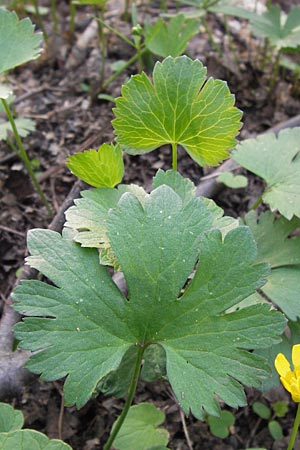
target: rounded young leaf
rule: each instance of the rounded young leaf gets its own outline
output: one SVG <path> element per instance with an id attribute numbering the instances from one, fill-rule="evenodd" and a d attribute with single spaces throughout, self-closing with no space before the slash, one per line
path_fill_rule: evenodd
<path id="1" fill-rule="evenodd" d="M 26 430 L 19 430 L 8 433 L 0 433 L 0 446 L 1 450 L 72 450 L 70 446 L 60 440 L 55 439 L 51 440 L 43 434 L 34 430 L 24 429 Z"/>
<path id="2" fill-rule="evenodd" d="M 29 18 L 19 20 L 15 12 L 11 12 L 0 7 L 0 73 L 7 71 L 19 65 L 34 59 L 38 58 L 41 52 L 40 46 L 42 38 L 42 33 L 34 33 L 34 26 Z"/>
<path id="3" fill-rule="evenodd" d="M 145 73 L 135 75 L 122 87 L 122 97 L 116 99 L 116 107 L 114 111 L 116 118 L 112 121 L 117 137 L 118 142 L 126 147 L 128 152 L 135 154 L 147 153 L 165 144 L 180 144 L 199 165 L 216 165 L 222 160 L 228 157 L 228 150 L 236 145 L 235 137 L 241 126 L 241 112 L 234 106 L 234 97 L 230 92 L 225 82 L 211 78 L 206 81 L 206 69 L 200 61 L 183 56 L 176 58 L 168 57 L 161 63 L 156 63 L 153 73 L 153 85 Z"/>
<path id="4" fill-rule="evenodd" d="M 122 152 L 119 145 L 115 146 L 114 145 L 102 144 L 98 150 L 92 149 L 72 155 L 68 159 L 67 165 L 74 175 L 81 179 L 92 186 L 102 188 L 111 188 L 121 182 L 124 174 L 124 166 Z"/>
<path id="5" fill-rule="evenodd" d="M 0 403 L 0 433 L 7 432 L 14 430 L 21 429 L 23 425 L 24 421 L 23 415 L 21 411 L 17 410 L 15 410 L 12 406 L 8 405 L 10 404 Z"/>
<path id="6" fill-rule="evenodd" d="M 147 450 L 152 447 L 167 445 L 169 438 L 169 434 L 167 430 L 161 428 L 157 428 L 164 420 L 164 413 L 153 405 L 149 403 L 142 403 L 131 407 L 119 433 L 114 442 L 114 447 L 118 450 Z"/>

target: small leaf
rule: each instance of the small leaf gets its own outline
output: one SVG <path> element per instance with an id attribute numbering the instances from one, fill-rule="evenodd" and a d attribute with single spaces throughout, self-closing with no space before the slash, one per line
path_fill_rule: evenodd
<path id="1" fill-rule="evenodd" d="M 299 46 L 300 38 L 300 6 L 293 6 L 287 16 L 281 9 L 279 5 L 271 5 L 267 11 L 260 16 L 260 15 L 253 16 L 251 20 L 252 31 L 255 35 L 264 37 L 269 39 L 269 42 L 279 50 L 283 48 L 296 48 Z"/>
<path id="2" fill-rule="evenodd" d="M 100 391 L 106 395 L 112 396 L 121 397 L 125 396 L 129 389 L 130 383 L 131 381 L 135 363 L 137 351 L 137 347 L 133 346 L 126 352 L 118 368 L 111 372 L 98 383 L 96 390 L 99 394 Z"/>
<path id="3" fill-rule="evenodd" d="M 38 58 L 41 52 L 40 46 L 42 39 L 42 33 L 34 33 L 35 26 L 32 23 L 29 18 L 19 20 L 15 12 L 11 12 L 0 7 L 0 73 L 2 73 L 13 68 L 31 60 Z"/>
<path id="4" fill-rule="evenodd" d="M 225 185 L 230 188 L 243 188 L 247 186 L 248 182 L 247 178 L 245 176 L 239 175 L 234 175 L 230 172 L 223 172 L 218 176 L 217 181 L 224 184 Z"/>
<path id="5" fill-rule="evenodd" d="M 210 430 L 210 431 L 213 435 L 222 439 L 224 439 L 229 436 L 230 432 L 230 428 L 235 422 L 235 417 L 230 411 L 222 410 L 220 414 L 220 417 L 208 416 L 208 422 Z"/>
<path id="6" fill-rule="evenodd" d="M 12 90 L 7 86 L 3 84 L 0 84 L 0 99 L 2 99 L 7 100 L 12 94 Z"/>
<path id="7" fill-rule="evenodd" d="M 144 354 L 144 362 L 141 373 L 141 377 L 144 381 L 151 382 L 163 377 L 166 376 L 166 355 L 164 349 L 159 345 L 156 344 L 149 346 L 146 350 Z"/>
<path id="8" fill-rule="evenodd" d="M 8 433 L 0 433 L 0 446 L 1 450 L 67 450 L 72 450 L 70 446 L 60 440 L 54 439 L 50 440 L 48 437 L 41 433 L 33 430 L 26 429 L 24 430 L 19 430 Z"/>
<path id="9" fill-rule="evenodd" d="M 285 416 L 286 415 L 288 411 L 288 407 L 289 403 L 286 401 L 276 401 L 276 402 L 272 404 L 273 409 L 276 416 L 280 418 Z"/>
<path id="10" fill-rule="evenodd" d="M 145 73 L 135 75 L 122 87 L 122 97 L 116 99 L 116 107 L 114 111 L 116 118 L 112 121 L 119 143 L 127 147 L 127 151 L 133 154 L 147 153 L 165 144 L 180 144 L 199 165 L 216 165 L 222 160 L 228 157 L 228 150 L 235 145 L 235 137 L 241 125 L 240 121 L 241 113 L 234 105 L 234 99 L 225 82 L 211 78 L 206 81 L 206 70 L 200 61 L 183 56 L 176 58 L 168 57 L 161 63 L 156 63 L 153 73 L 153 85 Z"/>
<path id="11" fill-rule="evenodd" d="M 267 187 L 262 197 L 264 202 L 270 205 L 272 211 L 278 210 L 284 216 L 290 220 L 295 215 L 300 218 L 300 127 L 281 131 L 276 139 L 274 134 L 268 133 L 255 139 L 248 139 L 239 144 L 233 153 L 232 158 L 245 168 L 264 179 L 267 183 Z"/>
<path id="12" fill-rule="evenodd" d="M 181 198 L 185 206 L 190 200 L 191 200 L 195 197 L 196 193 L 196 188 L 192 181 L 186 178 L 183 178 L 176 170 L 171 170 L 163 171 L 160 168 L 153 179 L 153 188 L 155 189 L 164 184 L 171 187 Z"/>
<path id="13" fill-rule="evenodd" d="M 18 132 L 21 137 L 25 137 L 27 136 L 36 129 L 35 123 L 33 120 L 24 118 L 16 118 L 18 119 L 14 119 Z M 5 141 L 7 139 L 8 131 L 13 132 L 11 126 L 10 122 L 6 121 L 8 122 L 4 122 L 0 123 L 0 142 L 1 140 Z"/>
<path id="14" fill-rule="evenodd" d="M 72 172 L 76 176 L 92 186 L 102 188 L 110 188 L 121 182 L 124 174 L 124 166 L 122 152 L 119 146 L 115 146 L 106 144 L 102 144 L 98 150 L 92 149 L 69 156 L 67 164 L 66 164 Z"/>
<path id="15" fill-rule="evenodd" d="M 170 20 L 168 24 L 162 19 L 158 19 L 155 24 L 146 28 L 145 45 L 153 53 L 164 58 L 168 56 L 176 57 L 181 55 L 185 50 L 189 41 L 199 30 L 199 21 L 195 19 L 186 19 L 183 14 L 178 14 Z"/>
<path id="16" fill-rule="evenodd" d="M 0 403 L 0 433 L 13 431 L 14 430 L 21 429 L 23 425 L 24 421 L 24 418 L 22 412 L 18 410 L 15 410 L 12 406 L 8 405 L 10 404 Z"/>
<path id="17" fill-rule="evenodd" d="M 276 420 L 273 420 L 268 423 L 268 428 L 270 433 L 274 440 L 278 440 L 282 439 L 283 435 L 282 427 L 281 426 Z"/>
<path id="18" fill-rule="evenodd" d="M 160 446 L 164 446 L 168 443 L 169 437 L 167 430 L 157 427 L 165 420 L 164 413 L 153 405 L 149 403 L 142 403 L 131 407 L 125 420 L 114 442 L 114 447 L 118 450 L 147 450 L 153 447 Z"/>
<path id="19" fill-rule="evenodd" d="M 253 403 L 252 408 L 255 413 L 260 417 L 263 419 L 268 420 L 271 416 L 271 411 L 269 407 L 258 401 L 257 401 Z"/>
<path id="20" fill-rule="evenodd" d="M 300 315 L 300 295 L 299 291 L 300 273 L 300 236 L 290 236 L 294 231 L 300 227 L 300 220 L 295 217 L 290 222 L 284 218 L 275 219 L 274 215 L 270 212 L 262 213 L 257 221 L 255 212 L 250 212 L 245 216 L 244 221 L 250 228 L 253 234 L 258 247 L 258 256 L 257 261 L 271 264 L 271 271 L 266 285 L 261 288 L 264 294 L 270 299 L 292 320 L 296 320 Z"/>

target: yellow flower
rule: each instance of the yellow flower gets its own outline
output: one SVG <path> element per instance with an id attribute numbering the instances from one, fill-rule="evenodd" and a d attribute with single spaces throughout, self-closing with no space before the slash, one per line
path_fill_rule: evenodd
<path id="1" fill-rule="evenodd" d="M 275 367 L 277 371 L 280 376 L 280 380 L 286 390 L 291 393 L 292 399 L 296 402 L 300 403 L 300 344 L 298 344 L 293 346 L 292 351 L 292 356 L 293 370 L 291 370 L 290 364 L 284 355 L 281 353 L 278 354 L 275 360 Z"/>

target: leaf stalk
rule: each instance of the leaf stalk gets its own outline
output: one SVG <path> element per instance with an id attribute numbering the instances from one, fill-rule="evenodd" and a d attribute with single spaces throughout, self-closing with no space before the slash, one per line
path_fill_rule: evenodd
<path id="1" fill-rule="evenodd" d="M 136 390 L 140 372 L 141 368 L 141 364 L 144 351 L 146 347 L 144 346 L 138 346 L 138 348 L 135 365 L 133 374 L 124 408 L 121 414 L 117 420 L 116 424 L 112 431 L 108 440 L 104 446 L 102 450 L 110 450 L 113 443 L 123 424 L 133 400 Z"/>
<path id="2" fill-rule="evenodd" d="M 10 109 L 9 105 L 5 99 L 0 99 L 6 112 L 9 121 L 19 150 L 17 153 L 24 163 L 32 182 L 38 193 L 41 199 L 48 211 L 51 216 L 52 214 L 52 210 L 50 205 L 47 200 L 45 195 L 36 177 L 32 168 L 31 163 L 28 157 L 15 123 L 13 116 Z"/>
<path id="3" fill-rule="evenodd" d="M 176 171 L 177 171 L 177 145 L 176 143 L 172 143 L 172 169 Z"/>
<path id="4" fill-rule="evenodd" d="M 291 435 L 287 449 L 288 450 L 292 450 L 294 446 L 295 441 L 299 427 L 300 423 L 300 403 L 298 403 L 297 411 L 293 426 Z"/>

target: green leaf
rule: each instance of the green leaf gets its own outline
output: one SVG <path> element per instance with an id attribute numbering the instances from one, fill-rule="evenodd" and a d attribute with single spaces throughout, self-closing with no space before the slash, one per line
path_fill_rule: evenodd
<path id="1" fill-rule="evenodd" d="M 124 166 L 122 152 L 119 146 L 110 145 L 106 144 L 102 144 L 98 150 L 92 149 L 79 153 L 73 155 L 68 157 L 67 165 L 74 175 L 81 179 L 92 186 L 102 188 L 110 188 L 121 182 L 124 174 Z"/>
<path id="2" fill-rule="evenodd" d="M 34 355 L 27 364 L 28 369 L 36 373 L 41 373 L 43 378 L 49 380 L 58 379 L 68 375 L 65 384 L 65 401 L 67 406 L 76 403 L 80 408 L 90 398 L 100 379 L 119 366 L 125 353 L 135 340 L 126 323 L 125 315 L 127 302 L 112 280 L 104 266 L 99 266 L 98 253 L 96 249 L 81 248 L 75 243 L 55 232 L 37 229 L 28 233 L 28 246 L 32 255 L 28 260 L 31 266 L 42 272 L 55 283 L 57 287 L 47 285 L 38 281 L 24 282 L 16 289 L 15 298 L 16 302 L 23 300 L 14 307 L 26 315 L 39 316 L 26 319 L 25 323 L 16 325 L 16 333 L 24 348 L 43 351 Z"/>
<path id="3" fill-rule="evenodd" d="M 137 347 L 130 347 L 128 351 L 125 354 L 118 368 L 110 373 L 100 381 L 96 389 L 97 392 L 102 392 L 106 395 L 112 396 L 121 397 L 125 396 L 128 391 L 132 377 L 136 358 L 137 351 Z"/>
<path id="4" fill-rule="evenodd" d="M 17 410 L 16 410 L 11 406 L 7 404 L 3 403 L 0 403 L 0 434 L 4 432 L 7 432 L 19 429 L 21 429 L 23 425 L 24 421 L 23 415 L 21 411 Z"/>
<path id="5" fill-rule="evenodd" d="M 211 230 L 213 218 L 204 203 L 196 197 L 184 205 L 180 196 L 168 186 L 161 185 L 141 201 L 132 193 L 124 192 L 116 208 L 110 210 L 107 225 L 110 244 L 123 270 L 129 294 L 126 300 L 103 266 L 99 266 L 97 250 L 84 248 L 52 231 L 35 230 L 29 233 L 30 264 L 50 279 L 55 286 L 36 281 L 23 281 L 14 294 L 15 308 L 29 317 L 15 327 L 17 339 L 21 341 L 21 347 L 35 351 L 27 365 L 30 370 L 42 374 L 45 379 L 56 379 L 67 375 L 65 386 L 65 398 L 68 405 L 75 403 L 80 407 L 90 397 L 99 381 L 110 372 L 117 369 L 126 351 L 134 345 L 147 346 L 160 343 L 166 353 L 167 376 L 185 413 L 190 411 L 198 417 L 204 417 L 205 413 L 217 415 L 219 411 L 216 395 L 232 407 L 246 403 L 242 385 L 259 386 L 269 369 L 265 361 L 248 350 L 271 346 L 280 341 L 280 335 L 285 327 L 285 320 L 281 314 L 265 305 L 257 305 L 226 315 L 226 310 L 248 296 L 263 285 L 268 272 L 267 265 L 255 264 L 256 250 L 251 233 L 247 227 L 238 227 L 228 232 L 224 240 L 219 230 Z"/>
<path id="6" fill-rule="evenodd" d="M 72 450 L 70 446 L 63 442 L 59 440 L 55 439 L 51 440 L 43 434 L 33 430 L 26 430 L 21 430 L 15 431 L 8 433 L 0 433 L 0 446 L 1 450 L 67 450 Z"/>
<path id="7" fill-rule="evenodd" d="M 115 208 L 121 196 L 125 192 L 132 192 L 142 202 L 146 195 L 146 193 L 143 188 L 136 185 L 119 185 L 117 189 L 102 188 L 81 192 L 82 198 L 74 201 L 75 205 L 69 208 L 66 212 L 66 220 L 65 227 L 69 228 L 73 230 L 73 239 L 84 247 L 93 247 L 101 249 L 100 258 L 101 264 L 113 266 L 116 271 L 121 270 L 119 263 L 112 250 L 107 233 L 107 225 L 108 213 L 111 208 Z"/>
<path id="8" fill-rule="evenodd" d="M 162 19 L 158 19 L 154 25 L 150 26 L 146 29 L 145 44 L 148 49 L 153 53 L 164 58 L 168 56 L 176 57 L 182 54 L 185 50 L 189 41 L 199 30 L 199 21 L 195 19 L 186 19 L 183 14 L 178 14 L 170 20 L 168 24 Z"/>
<path id="9" fill-rule="evenodd" d="M 145 350 L 144 357 L 144 363 L 141 372 L 141 378 L 145 381 L 152 382 L 158 379 L 166 376 L 166 355 L 164 349 L 159 345 L 154 344 L 150 346 Z"/>
<path id="10" fill-rule="evenodd" d="M 0 7 L 0 74 L 22 64 L 39 57 L 41 50 L 42 33 L 34 33 L 34 26 L 29 18 L 19 20 L 15 12 L 11 12 Z"/>
<path id="11" fill-rule="evenodd" d="M 295 215 L 300 218 L 300 126 L 299 128 L 287 129 L 280 132 L 277 139 L 274 134 L 268 133 L 255 139 L 249 139 L 244 141 L 238 145 L 232 156 L 240 165 L 264 179 L 267 183 L 267 187 L 262 197 L 264 202 L 269 204 L 272 211 L 278 210 L 284 216 L 289 220 Z"/>
<path id="12" fill-rule="evenodd" d="M 167 430 L 157 427 L 164 422 L 165 418 L 164 413 L 153 405 L 149 403 L 142 403 L 131 407 L 119 433 L 118 434 L 114 442 L 114 447 L 118 450 L 148 450 L 152 447 L 161 446 L 165 446 L 168 442 L 169 438 L 169 434 Z"/>
<path id="13" fill-rule="evenodd" d="M 12 94 L 12 90 L 7 86 L 3 84 L 0 84 L 0 99 L 2 99 L 7 100 Z"/>
<path id="14" fill-rule="evenodd" d="M 262 402 L 257 401 L 253 403 L 252 408 L 255 413 L 260 417 L 266 420 L 268 420 L 271 416 L 271 412 L 270 408 L 263 404 Z"/>
<path id="15" fill-rule="evenodd" d="M 213 435 L 222 439 L 224 439 L 229 436 L 230 432 L 230 428 L 235 422 L 235 417 L 230 411 L 222 410 L 220 414 L 220 417 L 208 416 L 207 420 L 209 425 L 210 431 Z"/>
<path id="16" fill-rule="evenodd" d="M 165 184 L 173 189 L 181 198 L 184 206 L 195 197 L 196 193 L 196 188 L 193 182 L 186 178 L 183 178 L 177 171 L 173 170 L 162 171 L 160 168 L 153 179 L 153 187 L 154 189 Z"/>
<path id="17" fill-rule="evenodd" d="M 239 175 L 234 175 L 230 172 L 223 172 L 218 176 L 217 181 L 224 184 L 225 185 L 230 188 L 243 188 L 247 186 L 248 182 L 247 178 L 245 176 Z"/>
<path id="18" fill-rule="evenodd" d="M 222 0 L 217 2 L 217 4 L 212 6 L 208 8 L 209 12 L 218 13 L 219 13 L 232 16 L 237 17 L 248 20 L 254 19 L 255 20 L 257 16 L 257 13 L 250 11 L 247 9 L 235 5 L 234 3 L 238 3 L 231 0 Z"/>
<path id="19" fill-rule="evenodd" d="M 282 439 L 283 435 L 282 427 L 281 426 L 276 420 L 273 420 L 268 423 L 268 428 L 270 433 L 274 440 L 278 440 Z"/>
<path id="20" fill-rule="evenodd" d="M 300 220 L 295 217 L 290 222 L 284 218 L 276 219 L 271 212 L 262 213 L 257 221 L 255 212 L 250 212 L 245 217 L 244 221 L 250 228 L 253 234 L 258 247 L 258 262 L 266 262 L 271 264 L 271 271 L 266 285 L 262 287 L 262 291 L 269 298 L 292 320 L 296 320 L 300 315 L 300 295 L 299 291 L 300 273 L 300 236 L 291 236 L 293 232 L 300 227 Z"/>
<path id="21" fill-rule="evenodd" d="M 289 403 L 286 401 L 277 401 L 272 405 L 275 415 L 280 418 L 285 416 L 286 415 L 288 411 L 288 407 Z"/>
<path id="22" fill-rule="evenodd" d="M 274 46 L 279 50 L 283 48 L 297 48 L 300 44 L 300 6 L 293 6 L 287 16 L 281 9 L 279 5 L 271 5 L 269 9 L 262 15 L 253 16 L 251 20 L 252 32 L 256 35 L 268 38 L 272 46 Z"/>
<path id="23" fill-rule="evenodd" d="M 168 57 L 161 63 L 156 63 L 153 73 L 153 85 L 145 73 L 135 75 L 122 87 L 122 97 L 116 99 L 116 107 L 114 111 L 116 118 L 112 121 L 119 143 L 125 145 L 131 154 L 147 153 L 165 144 L 180 144 L 199 165 L 216 165 L 223 159 L 228 158 L 228 150 L 235 145 L 235 137 L 241 125 L 240 121 L 241 113 L 234 105 L 234 99 L 225 82 L 211 78 L 206 81 L 206 69 L 199 60 L 194 61 L 185 56 L 176 58 Z"/>
<path id="24" fill-rule="evenodd" d="M 16 118 L 18 119 L 14 119 L 18 132 L 21 137 L 25 137 L 27 136 L 36 129 L 34 120 L 23 118 Z M 9 130 L 11 133 L 13 132 L 10 124 L 7 120 L 7 122 L 4 122 L 0 123 L 0 142 L 1 140 L 6 141 Z"/>

